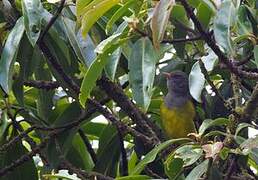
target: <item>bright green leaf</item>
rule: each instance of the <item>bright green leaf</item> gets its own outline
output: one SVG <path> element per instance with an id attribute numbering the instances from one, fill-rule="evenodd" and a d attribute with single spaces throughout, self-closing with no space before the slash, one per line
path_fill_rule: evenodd
<path id="1" fill-rule="evenodd" d="M 82 27 L 82 33 L 85 38 L 90 29 L 97 20 L 106 12 L 114 6 L 120 2 L 120 0 L 94 0 L 85 8 L 83 10 Z"/>
<path id="2" fill-rule="evenodd" d="M 191 141 L 190 139 L 186 138 L 182 138 L 178 139 L 174 139 L 166 141 L 152 149 L 149 153 L 145 155 L 145 156 L 136 166 L 132 171 L 130 174 L 131 175 L 136 175 L 141 173 L 141 172 L 147 164 L 153 162 L 155 159 L 158 153 L 165 148 L 174 143 L 178 142 Z"/>
<path id="3" fill-rule="evenodd" d="M 81 86 L 80 92 L 81 92 L 79 96 L 80 102 L 83 107 L 85 106 L 86 101 L 89 97 L 92 90 L 95 86 L 95 84 L 97 80 L 101 74 L 108 60 L 109 55 L 117 48 L 117 44 L 120 36 L 122 34 L 116 34 L 112 36 L 103 41 L 96 47 L 95 52 L 99 54 L 97 58 L 95 60 L 91 65 L 85 75 Z"/>
<path id="4" fill-rule="evenodd" d="M 129 7 L 133 5 L 134 2 L 135 4 L 135 0 L 128 0 L 128 2 L 127 2 L 115 12 L 115 13 L 110 19 L 107 23 L 106 28 L 106 32 L 107 34 L 111 31 L 113 26 L 118 19 L 125 13 L 127 12 Z"/>

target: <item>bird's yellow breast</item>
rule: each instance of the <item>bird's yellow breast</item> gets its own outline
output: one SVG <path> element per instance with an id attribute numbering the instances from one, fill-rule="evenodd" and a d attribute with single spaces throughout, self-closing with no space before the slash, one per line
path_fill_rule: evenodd
<path id="1" fill-rule="evenodd" d="M 161 114 L 162 124 L 168 138 L 180 138 L 187 137 L 188 134 L 196 132 L 193 120 L 195 115 L 195 110 L 192 102 L 189 100 L 186 104 L 180 107 L 174 107 L 170 109 L 163 102 L 160 108 Z"/>

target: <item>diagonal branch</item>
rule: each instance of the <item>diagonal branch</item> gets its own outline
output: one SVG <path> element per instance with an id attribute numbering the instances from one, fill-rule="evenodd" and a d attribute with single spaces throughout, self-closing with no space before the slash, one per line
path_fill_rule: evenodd
<path id="1" fill-rule="evenodd" d="M 230 59 L 221 51 L 219 47 L 210 35 L 211 34 L 207 33 L 194 13 L 192 9 L 189 5 L 186 0 L 179 0 L 184 7 L 187 13 L 202 36 L 204 40 L 208 45 L 214 52 L 218 57 L 221 62 L 226 65 L 226 66 L 230 71 L 238 76 L 242 76 L 247 78 L 258 79 L 258 73 L 250 72 L 243 71 L 242 69 L 234 65 Z"/>

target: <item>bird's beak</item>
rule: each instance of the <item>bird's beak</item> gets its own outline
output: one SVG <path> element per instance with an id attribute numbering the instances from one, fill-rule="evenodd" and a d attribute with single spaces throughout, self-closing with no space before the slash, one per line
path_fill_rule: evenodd
<path id="1" fill-rule="evenodd" d="M 171 73 L 163 72 L 161 73 L 168 79 L 169 79 L 173 76 L 172 75 Z"/>

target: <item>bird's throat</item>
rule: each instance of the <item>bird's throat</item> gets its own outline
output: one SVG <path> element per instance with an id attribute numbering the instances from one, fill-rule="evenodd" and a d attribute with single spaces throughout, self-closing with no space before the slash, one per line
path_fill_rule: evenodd
<path id="1" fill-rule="evenodd" d="M 169 93 L 165 96 L 164 100 L 165 104 L 169 109 L 174 108 L 183 107 L 181 106 L 185 105 L 190 98 L 190 96 L 186 94 L 187 95 L 180 95 L 173 93 Z"/>

